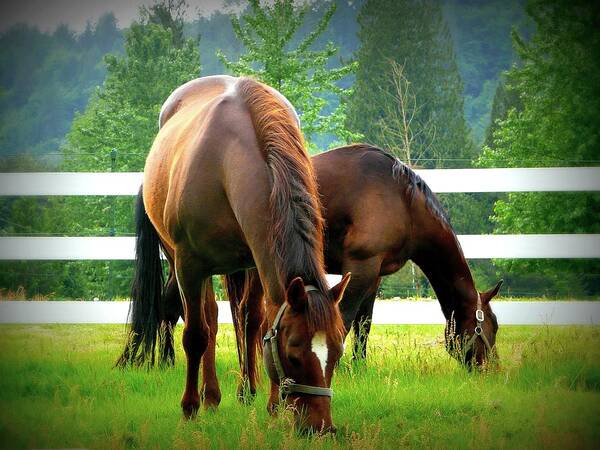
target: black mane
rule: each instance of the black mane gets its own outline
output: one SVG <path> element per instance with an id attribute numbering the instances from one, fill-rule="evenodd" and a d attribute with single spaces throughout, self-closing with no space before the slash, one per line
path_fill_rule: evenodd
<path id="1" fill-rule="evenodd" d="M 382 148 L 366 144 L 361 144 L 354 146 L 358 149 L 375 152 L 384 156 L 392 161 L 392 177 L 398 182 L 403 181 L 406 183 L 404 193 L 411 205 L 414 200 L 417 190 L 424 194 L 426 207 L 445 227 L 452 229 L 450 220 L 442 204 L 426 183 L 417 173 L 398 158 Z"/>

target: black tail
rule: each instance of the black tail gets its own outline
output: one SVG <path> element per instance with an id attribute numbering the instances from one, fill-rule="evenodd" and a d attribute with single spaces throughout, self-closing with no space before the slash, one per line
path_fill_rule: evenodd
<path id="1" fill-rule="evenodd" d="M 137 198 L 135 212 L 136 234 L 137 239 L 134 274 L 131 291 L 131 302 L 129 317 L 131 323 L 126 346 L 116 364 L 119 368 L 129 365 L 154 365 L 156 343 L 160 325 L 160 305 L 164 283 L 162 265 L 160 257 L 160 240 L 157 232 L 147 216 L 143 201 L 142 190 L 141 188 Z"/>

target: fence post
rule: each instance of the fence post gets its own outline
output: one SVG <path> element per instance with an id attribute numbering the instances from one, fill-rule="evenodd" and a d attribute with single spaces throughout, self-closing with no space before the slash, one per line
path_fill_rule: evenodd
<path id="1" fill-rule="evenodd" d="M 116 234 L 116 196 L 109 196 L 110 206 L 110 223 L 109 236 L 113 238 Z M 107 294 L 108 300 L 113 300 L 113 262 L 112 260 L 108 262 L 108 285 Z M 111 167 L 110 172 L 116 172 L 116 165 L 117 151 L 114 147 L 110 154 L 111 163 Z"/>

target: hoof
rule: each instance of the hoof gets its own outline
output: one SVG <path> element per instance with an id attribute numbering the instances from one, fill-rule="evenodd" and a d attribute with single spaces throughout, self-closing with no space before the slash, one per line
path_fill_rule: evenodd
<path id="1" fill-rule="evenodd" d="M 174 355 L 162 355 L 159 362 L 159 367 L 161 368 L 165 368 L 174 367 L 175 365 L 175 360 Z"/>
<path id="2" fill-rule="evenodd" d="M 237 391 L 237 398 L 240 403 L 244 405 L 250 405 L 254 402 L 256 395 L 256 390 L 252 390 L 252 389 L 247 381 L 239 384 Z"/>
<path id="3" fill-rule="evenodd" d="M 277 409 L 280 403 L 276 402 L 269 401 L 267 405 L 267 412 L 273 417 L 277 416 Z"/>
<path id="4" fill-rule="evenodd" d="M 195 398 L 189 399 L 184 399 L 181 401 L 181 405 L 184 417 L 189 420 L 195 418 L 198 412 L 200 403 L 197 395 Z"/>
<path id="5" fill-rule="evenodd" d="M 203 406 L 205 410 L 212 410 L 217 409 L 220 403 L 221 399 L 221 394 L 219 389 L 214 390 L 212 389 L 206 389 L 203 396 Z"/>

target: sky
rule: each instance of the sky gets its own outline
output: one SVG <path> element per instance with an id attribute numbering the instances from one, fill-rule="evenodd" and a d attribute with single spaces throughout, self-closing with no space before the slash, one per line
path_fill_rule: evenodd
<path id="1" fill-rule="evenodd" d="M 42 31 L 53 31 L 60 23 L 66 23 L 73 29 L 79 32 L 84 29 L 88 20 L 94 22 L 103 14 L 109 11 L 113 11 L 117 19 L 119 28 L 127 27 L 138 15 L 138 10 L 141 5 L 153 5 L 156 0 L 0 0 L 0 32 L 6 31 L 9 27 L 16 23 L 25 23 L 38 26 Z M 223 6 L 224 0 L 187 0 L 188 6 L 188 19 L 194 19 L 200 12 L 206 15 Z"/>

